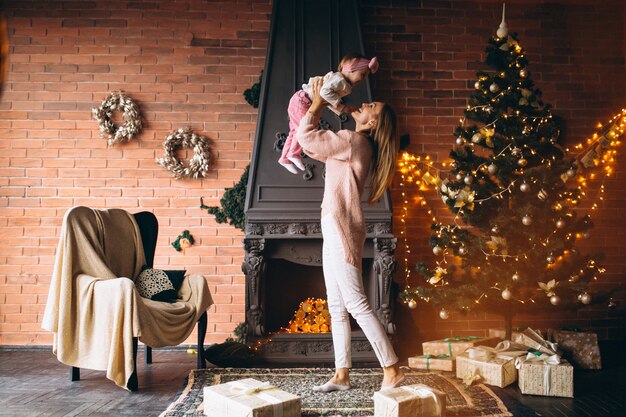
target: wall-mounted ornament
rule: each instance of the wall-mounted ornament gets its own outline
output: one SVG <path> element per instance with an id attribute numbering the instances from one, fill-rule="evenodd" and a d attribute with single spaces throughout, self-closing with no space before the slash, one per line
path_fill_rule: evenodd
<path id="1" fill-rule="evenodd" d="M 142 123 L 141 116 L 138 105 L 122 91 L 114 91 L 102 102 L 100 106 L 92 109 L 92 114 L 94 118 L 99 124 L 99 130 L 101 137 L 108 137 L 108 144 L 113 145 L 116 143 L 123 143 L 129 141 L 142 130 Z M 116 126 L 112 120 L 113 114 L 117 111 L 121 112 L 123 117 L 123 122 L 120 126 Z"/>
<path id="2" fill-rule="evenodd" d="M 177 251 L 180 252 L 182 251 L 185 255 L 185 250 L 189 248 L 193 245 L 195 241 L 193 237 L 188 230 L 184 230 L 180 235 L 178 235 L 176 240 L 172 243 L 172 247 Z"/>
<path id="3" fill-rule="evenodd" d="M 167 136 L 163 143 L 164 153 L 164 157 L 156 160 L 157 163 L 171 172 L 173 177 L 177 179 L 192 178 L 202 178 L 207 176 L 212 161 L 211 142 L 207 137 L 196 135 L 189 126 L 188 128 L 181 128 Z M 180 160 L 176 156 L 176 151 L 185 148 L 193 149 L 194 153 L 187 166 Z"/>

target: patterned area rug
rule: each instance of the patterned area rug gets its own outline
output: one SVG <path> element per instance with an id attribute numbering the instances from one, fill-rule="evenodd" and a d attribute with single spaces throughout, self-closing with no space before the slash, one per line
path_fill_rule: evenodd
<path id="1" fill-rule="evenodd" d="M 353 388 L 346 391 L 325 394 L 314 392 L 311 387 L 325 382 L 332 376 L 333 370 L 326 368 L 252 368 L 245 369 L 227 368 L 192 370 L 180 397 L 167 408 L 159 417 L 203 417 L 203 387 L 251 377 L 261 381 L 267 381 L 283 390 L 302 397 L 302 416 L 309 417 L 333 416 L 368 417 L 372 416 L 374 406 L 372 398 L 374 392 L 380 388 L 383 372 L 379 369 L 352 369 L 350 375 Z M 496 394 L 489 388 L 481 384 L 467 387 L 451 373 L 442 373 L 438 374 L 403 368 L 408 378 L 407 384 L 421 383 L 445 392 L 447 396 L 447 416 L 461 416 L 508 417 L 512 415 Z"/>

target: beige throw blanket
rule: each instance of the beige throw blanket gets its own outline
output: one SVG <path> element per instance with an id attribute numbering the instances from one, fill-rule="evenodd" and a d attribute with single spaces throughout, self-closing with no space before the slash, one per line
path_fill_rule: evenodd
<path id="1" fill-rule="evenodd" d="M 132 342 L 133 336 L 152 347 L 173 346 L 181 343 L 189 336 L 202 313 L 213 304 L 206 282 L 202 276 L 188 276 L 179 292 L 180 301 L 173 303 L 158 302 L 140 297 L 132 281 L 138 276 L 145 261 L 140 232 L 133 215 L 121 209 L 98 210 L 82 207 L 74 207 L 67 212 L 64 218 L 51 282 L 42 327 L 54 333 L 53 352 L 62 363 L 72 366 L 105 371 L 108 378 L 114 381 L 117 385 L 127 389 L 127 384 L 134 368 Z"/>

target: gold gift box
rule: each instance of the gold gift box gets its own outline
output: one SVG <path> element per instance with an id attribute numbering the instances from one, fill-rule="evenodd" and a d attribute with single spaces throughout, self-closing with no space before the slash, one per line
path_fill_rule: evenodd
<path id="1" fill-rule="evenodd" d="M 421 356 L 408 357 L 408 367 L 416 369 L 436 370 L 447 371 L 455 371 L 455 360 L 451 358 L 447 355 L 440 355 L 436 356 L 430 355 L 419 355 Z"/>
<path id="2" fill-rule="evenodd" d="M 260 381 L 249 378 L 212 386 L 204 387 L 204 415 L 212 417 L 273 417 L 277 416 L 286 417 L 301 417 L 301 399 L 297 396 Z"/>
<path id="3" fill-rule="evenodd" d="M 470 358 L 468 353 L 463 353 L 456 357 L 456 377 L 463 379 L 477 375 L 481 376 L 478 382 L 496 386 L 503 388 L 511 384 L 517 380 L 517 370 L 515 367 L 515 357 L 500 357 L 496 356 L 491 358 L 481 359 L 474 359 Z"/>
<path id="4" fill-rule="evenodd" d="M 533 362 L 527 361 L 520 365 L 518 384 L 522 394 L 528 394 L 545 396 L 566 397 L 573 398 L 574 394 L 573 367 L 565 360 L 561 359 L 561 363 L 556 365 L 549 365 L 542 362 Z"/>
<path id="5" fill-rule="evenodd" d="M 374 417 L 445 417 L 446 413 L 446 394 L 442 392 L 421 384 L 414 384 L 375 392 L 373 397 L 374 401 Z"/>
<path id="6" fill-rule="evenodd" d="M 452 337 L 439 340 L 423 342 L 422 345 L 424 355 L 448 355 L 453 358 L 466 351 L 468 348 L 480 345 L 494 347 L 501 339 L 497 337 L 484 337 L 468 336 L 466 337 Z"/>

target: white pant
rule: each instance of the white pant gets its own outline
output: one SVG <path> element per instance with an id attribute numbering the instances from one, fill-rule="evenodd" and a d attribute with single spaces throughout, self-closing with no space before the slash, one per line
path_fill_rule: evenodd
<path id="1" fill-rule="evenodd" d="M 321 223 L 323 239 L 323 270 L 327 294 L 328 307 L 331 316 L 332 334 L 336 368 L 351 368 L 352 364 L 351 355 L 351 329 L 348 313 L 352 315 L 359 325 L 370 343 L 382 367 L 387 367 L 397 363 L 398 359 L 380 321 L 377 318 L 368 301 L 364 290 L 361 273 L 357 268 L 345 262 L 344 248 L 336 226 L 331 216 L 327 215 L 322 218 Z"/>

